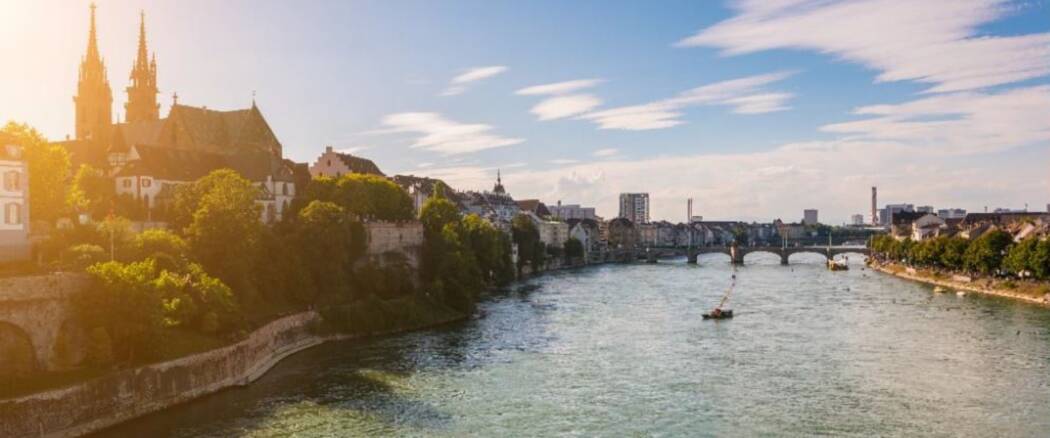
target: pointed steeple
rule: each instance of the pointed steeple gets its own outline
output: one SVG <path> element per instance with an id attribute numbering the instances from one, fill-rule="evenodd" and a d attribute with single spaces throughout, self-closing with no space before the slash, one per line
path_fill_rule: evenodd
<path id="1" fill-rule="evenodd" d="M 500 169 L 497 169 L 497 181 L 494 187 L 493 192 L 496 193 L 501 193 L 499 194 L 505 193 L 505 189 L 503 185 L 502 186 L 501 178 Z"/>
<path id="2" fill-rule="evenodd" d="M 79 68 L 77 94 L 74 98 L 76 119 L 75 124 L 76 138 L 82 140 L 91 140 L 99 144 L 99 148 L 105 148 L 112 122 L 112 93 L 108 82 L 105 63 L 100 54 L 98 47 L 95 15 L 96 7 L 92 2 L 90 6 L 90 21 L 87 50 Z"/>
<path id="3" fill-rule="evenodd" d="M 145 25 L 144 10 L 140 14 L 140 27 L 137 56 L 129 77 L 131 84 L 126 90 L 128 94 L 128 100 L 125 106 L 126 110 L 126 119 L 128 123 L 158 120 L 159 116 L 159 106 L 157 102 L 158 90 L 156 84 L 156 63 L 155 54 L 151 57 L 148 51 Z"/>

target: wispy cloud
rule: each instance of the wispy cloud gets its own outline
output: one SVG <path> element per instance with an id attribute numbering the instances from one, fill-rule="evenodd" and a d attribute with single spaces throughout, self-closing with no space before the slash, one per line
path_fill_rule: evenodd
<path id="1" fill-rule="evenodd" d="M 985 36 L 977 34 L 980 26 L 1000 18 L 1009 10 L 1005 0 L 862 0 L 858 1 L 824 0 L 794 0 L 766 1 L 746 0 L 733 3 L 738 14 L 678 42 L 678 46 L 705 46 L 721 48 L 724 55 L 737 55 L 773 49 L 794 48 L 827 53 L 878 71 L 877 82 L 910 80 L 933 84 L 927 92 L 949 92 L 975 89 L 1022 81 L 1050 74 L 1050 32 L 1011 36 Z"/>
<path id="2" fill-rule="evenodd" d="M 559 158 L 560 159 L 554 159 L 549 161 L 549 163 L 557 165 L 559 165 L 574 164 L 580 162 L 578 161 L 580 160 Z"/>
<path id="3" fill-rule="evenodd" d="M 467 84 L 489 78 L 506 72 L 510 68 L 500 65 L 492 66 L 476 67 L 468 69 L 452 79 L 450 85 L 440 94 L 443 96 L 451 96 L 463 93 L 467 88 Z"/>
<path id="4" fill-rule="evenodd" d="M 1009 90 L 996 93 L 964 92 L 938 95 L 894 105 L 876 105 L 857 108 L 854 114 L 871 117 L 862 120 L 831 124 L 821 127 L 822 131 L 843 134 L 848 138 L 869 141 L 897 142 L 944 154 L 960 154 L 999 151 L 1037 143 L 1050 141 L 1050 84 Z"/>
<path id="5" fill-rule="evenodd" d="M 474 152 L 522 143 L 524 139 L 503 137 L 493 133 L 493 127 L 485 124 L 464 124 L 446 118 L 441 114 L 429 112 L 408 112 L 391 114 L 384 117 L 381 123 L 388 128 L 380 132 L 387 133 L 407 132 L 419 134 L 411 146 L 448 155 Z"/>
<path id="6" fill-rule="evenodd" d="M 356 145 L 354 146 L 349 146 L 338 149 L 337 152 L 348 154 L 356 154 L 373 147 L 370 145 Z"/>
<path id="7" fill-rule="evenodd" d="M 617 155 L 619 152 L 619 150 L 615 148 L 605 148 L 594 151 L 592 155 L 596 157 L 608 157 Z"/>
<path id="8" fill-rule="evenodd" d="M 573 93 L 580 90 L 593 87 L 603 81 L 600 79 L 581 79 L 533 86 L 517 90 L 516 95 L 535 96 L 539 95 L 552 96 L 541 101 L 531 108 L 530 112 L 542 121 L 561 119 L 584 113 L 596 108 L 602 104 L 602 100 L 591 94 Z"/>
<path id="9" fill-rule="evenodd" d="M 593 87 L 604 81 L 601 79 L 580 79 L 561 82 L 532 86 L 517 90 L 514 94 L 523 95 L 557 95 L 564 94 L 580 90 Z"/>
<path id="10" fill-rule="evenodd" d="M 681 119 L 683 109 L 690 106 L 707 105 L 729 105 L 736 114 L 759 114 L 790 109 L 786 102 L 794 96 L 788 93 L 775 93 L 761 91 L 764 86 L 791 76 L 795 72 L 783 71 L 723 81 L 698 87 L 681 93 L 674 97 L 643 104 L 619 107 L 583 114 L 578 117 L 592 121 L 602 129 L 645 130 L 669 128 L 684 123 Z"/>

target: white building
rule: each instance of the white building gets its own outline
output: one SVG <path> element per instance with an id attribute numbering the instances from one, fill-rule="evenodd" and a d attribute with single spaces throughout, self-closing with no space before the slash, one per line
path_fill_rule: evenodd
<path id="1" fill-rule="evenodd" d="M 29 258 L 28 226 L 29 222 L 28 185 L 28 168 L 22 157 L 21 149 L 14 144 L 14 138 L 0 137 L 0 176 L 2 176 L 2 186 L 0 186 L 0 211 L 4 215 L 0 225 L 0 261 L 25 260 Z"/>
<path id="2" fill-rule="evenodd" d="M 642 224 L 650 222 L 650 202 L 648 193 L 621 193 L 619 205 L 619 217 L 625 218 L 636 224 Z"/>
<path id="3" fill-rule="evenodd" d="M 943 219 L 962 219 L 966 217 L 967 212 L 965 209 L 953 208 L 946 209 L 939 209 L 936 214 Z"/>
<path id="4" fill-rule="evenodd" d="M 524 212 L 521 214 L 527 214 L 537 228 L 539 235 L 541 241 L 548 247 L 560 248 L 564 246 L 564 242 L 569 238 L 569 226 L 566 222 L 546 220 L 531 212 Z"/>
<path id="5" fill-rule="evenodd" d="M 805 209 L 802 223 L 805 225 L 815 225 L 819 224 L 818 217 L 818 209 Z"/>
<path id="6" fill-rule="evenodd" d="M 561 220 L 578 219 L 595 219 L 596 215 L 595 208 L 589 207 L 582 207 L 578 204 L 562 204 L 559 200 L 557 206 L 547 206 L 547 208 L 553 217 Z"/>

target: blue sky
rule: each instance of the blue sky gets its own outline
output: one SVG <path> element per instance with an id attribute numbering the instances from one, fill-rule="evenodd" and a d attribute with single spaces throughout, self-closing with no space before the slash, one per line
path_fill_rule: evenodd
<path id="1" fill-rule="evenodd" d="M 309 162 L 328 144 L 375 160 L 385 172 L 440 176 L 463 190 L 489 187 L 499 167 L 513 196 L 598 206 L 599 214 L 612 217 L 619 191 L 650 191 L 655 218 L 684 219 L 686 197 L 696 198 L 697 213 L 713 219 L 798 220 L 803 208 L 819 208 L 824 222 L 841 223 L 852 213 L 868 213 L 870 185 L 880 186 L 880 203 L 903 202 L 978 210 L 984 207 L 1045 208 L 1050 199 L 1050 9 L 1048 1 L 947 0 L 911 1 L 744 0 L 721 1 L 561 1 L 177 2 L 98 1 L 99 45 L 108 65 L 118 115 L 136 42 L 138 10 L 146 11 L 150 50 L 157 54 L 163 115 L 175 90 L 184 104 L 230 109 L 250 106 L 252 92 L 292 159 Z M 72 131 L 76 68 L 86 40 L 87 3 L 0 1 L 0 51 L 17 62 L 0 73 L 0 119 L 26 121 L 57 140 Z"/>

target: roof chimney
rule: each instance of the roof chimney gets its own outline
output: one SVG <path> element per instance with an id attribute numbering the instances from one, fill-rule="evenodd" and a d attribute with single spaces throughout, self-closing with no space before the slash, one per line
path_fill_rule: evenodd
<path id="1" fill-rule="evenodd" d="M 331 146 L 326 146 L 325 151 L 327 153 L 331 153 L 333 151 L 333 147 Z"/>

